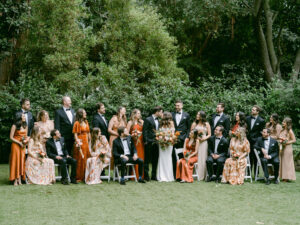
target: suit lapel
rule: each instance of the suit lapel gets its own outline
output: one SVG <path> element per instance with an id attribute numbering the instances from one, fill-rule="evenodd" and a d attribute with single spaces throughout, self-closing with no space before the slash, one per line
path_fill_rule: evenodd
<path id="1" fill-rule="evenodd" d="M 154 127 L 156 131 L 156 126 L 153 116 L 151 114 L 150 119 L 150 121 Z"/>
<path id="2" fill-rule="evenodd" d="M 225 117 L 224 112 L 217 122 L 215 127 L 218 126 L 220 121 L 224 121 L 224 115 Z M 221 141 L 221 140 L 220 139 L 220 141 Z"/>
<path id="3" fill-rule="evenodd" d="M 99 121 L 103 124 L 104 124 L 105 127 L 107 127 L 107 121 L 104 121 L 102 117 L 102 115 L 101 117 L 98 113 L 98 117 L 100 120 Z"/>
<path id="4" fill-rule="evenodd" d="M 182 111 L 182 113 L 180 121 L 178 125 L 178 126 L 182 123 L 184 118 L 185 118 L 185 112 Z"/>
<path id="5" fill-rule="evenodd" d="M 124 147 L 122 141 L 120 137 L 118 137 L 119 144 L 121 147 L 124 155 Z"/>
<path id="6" fill-rule="evenodd" d="M 64 109 L 62 107 L 61 109 L 61 113 L 62 115 L 69 124 L 71 124 L 71 122 L 68 117 Z M 74 114 L 73 117 L 73 121 L 72 121 L 74 124 Z M 73 113 L 72 112 L 72 114 L 73 114 Z"/>
<path id="7" fill-rule="evenodd" d="M 56 155 L 58 155 L 58 153 L 54 139 L 52 139 L 54 138 L 50 139 L 52 145 L 56 151 Z M 60 140 L 60 142 L 61 142 L 61 141 Z M 61 143 L 61 145 L 62 145 L 62 144 Z"/>

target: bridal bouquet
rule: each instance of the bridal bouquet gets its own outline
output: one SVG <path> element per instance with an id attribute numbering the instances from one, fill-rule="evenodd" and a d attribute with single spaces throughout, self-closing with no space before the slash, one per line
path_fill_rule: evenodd
<path id="1" fill-rule="evenodd" d="M 285 145 L 286 145 L 287 141 L 287 139 L 285 138 L 279 138 L 279 149 L 281 154 L 283 150 Z"/>
<path id="2" fill-rule="evenodd" d="M 191 154 L 191 151 L 187 150 L 186 149 L 183 153 L 184 155 L 184 157 L 187 163 L 188 163 L 188 158 Z"/>
<path id="3" fill-rule="evenodd" d="M 38 152 L 40 158 L 43 159 L 46 157 L 46 153 L 44 151 L 40 150 Z M 43 164 L 43 162 L 40 163 Z"/>
<path id="4" fill-rule="evenodd" d="M 175 145 L 173 144 L 177 143 L 178 136 L 180 135 L 180 131 L 179 133 L 178 131 L 174 133 L 170 131 L 164 131 L 160 129 L 161 130 L 155 131 L 156 139 L 156 141 L 161 145 L 163 149 L 171 145 Z"/>
<path id="5" fill-rule="evenodd" d="M 132 131 L 131 135 L 134 140 L 135 140 L 137 145 L 138 145 L 140 141 L 139 138 L 142 134 L 142 132 L 136 129 Z"/>
<path id="6" fill-rule="evenodd" d="M 232 158 L 236 160 L 238 160 L 240 155 L 240 154 L 235 152 L 234 150 L 232 153 Z"/>

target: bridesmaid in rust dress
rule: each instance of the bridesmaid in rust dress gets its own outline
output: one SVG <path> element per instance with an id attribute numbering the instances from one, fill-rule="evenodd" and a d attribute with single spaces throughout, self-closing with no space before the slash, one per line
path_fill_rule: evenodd
<path id="1" fill-rule="evenodd" d="M 198 130 L 195 129 L 190 132 L 189 138 L 186 138 L 184 145 L 184 149 L 183 154 L 184 152 L 184 158 L 180 159 L 177 163 L 176 178 L 177 179 L 181 180 L 182 184 L 184 182 L 192 183 L 193 181 L 193 176 L 192 178 L 193 173 L 194 165 L 198 160 L 198 153 L 197 151 L 199 147 Z"/>
<path id="2" fill-rule="evenodd" d="M 134 144 L 137 150 L 137 152 L 138 158 L 142 159 L 144 162 L 144 146 L 142 133 L 143 125 L 144 121 L 141 118 L 141 113 L 139 109 L 134 109 L 132 112 L 131 117 L 129 123 L 128 121 L 127 129 L 130 133 L 134 141 Z M 139 180 L 138 165 L 135 165 L 136 176 Z M 144 178 L 144 173 L 142 176 L 143 180 Z"/>
<path id="3" fill-rule="evenodd" d="M 126 108 L 122 106 L 118 108 L 117 115 L 114 115 L 109 122 L 108 129 L 108 131 L 110 135 L 109 144 L 111 148 L 112 150 L 113 148 L 113 146 L 112 145 L 114 140 L 118 137 L 118 133 L 117 131 L 119 127 L 124 126 L 122 127 L 127 127 Z M 112 155 L 111 160 L 111 167 L 113 170 L 114 166 L 114 159 Z"/>
<path id="4" fill-rule="evenodd" d="M 10 134 L 10 138 L 12 142 L 11 148 L 10 161 L 9 159 L 10 169 L 10 173 L 9 180 L 14 182 L 14 186 L 21 185 L 22 185 L 21 180 L 21 176 L 24 181 L 25 179 L 25 147 L 29 140 L 29 137 L 27 137 L 27 130 L 28 128 L 26 122 L 26 116 L 22 112 L 18 112 L 16 115 L 15 121 L 11 128 Z"/>
<path id="5" fill-rule="evenodd" d="M 86 118 L 86 111 L 83 109 L 78 109 L 76 113 L 76 122 L 74 123 L 73 130 L 75 140 L 74 151 L 73 149 L 74 154 L 74 158 L 77 160 L 76 179 L 79 183 L 80 182 L 85 180 L 85 172 L 87 160 L 90 156 L 89 147 L 90 135 L 90 131 L 88 122 Z"/>

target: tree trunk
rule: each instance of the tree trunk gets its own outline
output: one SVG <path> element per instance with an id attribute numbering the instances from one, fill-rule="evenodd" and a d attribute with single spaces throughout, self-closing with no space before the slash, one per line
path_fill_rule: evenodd
<path id="1" fill-rule="evenodd" d="M 300 47 L 297 52 L 297 53 L 293 67 L 292 74 L 292 80 L 295 82 L 298 78 L 300 66 Z"/>
<path id="2" fill-rule="evenodd" d="M 0 85 L 4 85 L 6 82 L 10 80 L 11 76 L 11 74 L 13 66 L 13 56 L 11 55 L 3 59 L 0 63 Z"/>

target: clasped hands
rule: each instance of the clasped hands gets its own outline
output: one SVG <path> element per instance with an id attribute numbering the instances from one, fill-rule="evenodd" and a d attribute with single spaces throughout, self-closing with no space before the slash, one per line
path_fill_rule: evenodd
<path id="1" fill-rule="evenodd" d="M 130 159 L 125 155 L 123 155 L 119 156 L 127 161 Z M 137 154 L 134 154 L 133 159 L 135 161 L 138 159 Z"/>
<path id="2" fill-rule="evenodd" d="M 262 147 L 262 151 L 264 155 L 265 160 L 266 159 L 271 159 L 271 156 L 267 154 L 267 151 L 263 148 Z"/>

